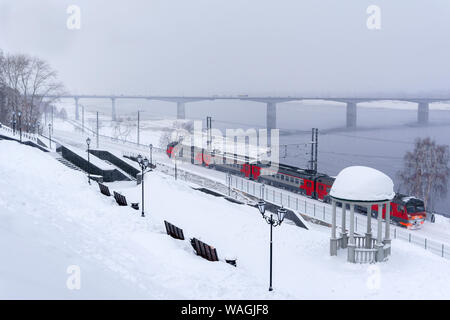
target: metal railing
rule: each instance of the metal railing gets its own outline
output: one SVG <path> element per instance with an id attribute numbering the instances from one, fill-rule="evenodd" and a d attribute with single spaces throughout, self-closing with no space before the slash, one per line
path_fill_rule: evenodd
<path id="1" fill-rule="evenodd" d="M 35 142 L 37 142 L 37 135 L 32 133 L 24 132 L 20 133 L 20 130 L 13 130 L 13 129 L 2 124 L 0 126 L 0 130 L 9 134 L 13 137 L 15 138 L 20 137 L 21 134 L 22 136 L 22 140 L 27 140 Z"/>

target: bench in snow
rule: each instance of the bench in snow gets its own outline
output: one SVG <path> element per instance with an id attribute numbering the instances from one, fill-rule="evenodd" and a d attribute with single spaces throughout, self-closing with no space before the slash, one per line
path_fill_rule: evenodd
<path id="1" fill-rule="evenodd" d="M 114 197 L 116 201 L 119 206 L 128 206 L 126 199 L 126 197 L 120 194 L 115 191 L 114 192 Z"/>
<path id="2" fill-rule="evenodd" d="M 164 221 L 166 229 L 167 234 L 176 239 L 181 240 L 185 240 L 183 230 L 170 223 L 166 221 Z"/>
<path id="3" fill-rule="evenodd" d="M 195 238 L 194 238 L 192 239 L 191 240 L 191 244 L 194 249 L 198 255 L 210 261 L 219 261 L 217 254 L 217 252 L 215 248 Z"/>
<path id="4" fill-rule="evenodd" d="M 108 186 L 105 185 L 99 182 L 98 183 L 100 190 L 100 192 L 104 195 L 109 197 L 110 195 L 111 197 L 111 194 Z"/>
<path id="5" fill-rule="evenodd" d="M 114 192 L 114 197 L 116 201 L 119 206 L 128 206 L 128 204 L 125 196 L 115 191 Z M 139 210 L 139 203 L 131 203 L 131 207 L 136 210 Z"/>

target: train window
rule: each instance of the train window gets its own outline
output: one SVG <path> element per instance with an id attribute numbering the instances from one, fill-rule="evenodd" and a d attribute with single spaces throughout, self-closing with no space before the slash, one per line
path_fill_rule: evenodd
<path id="1" fill-rule="evenodd" d="M 295 184 L 299 184 L 299 180 L 297 179 L 295 179 Z"/>
<path id="2" fill-rule="evenodd" d="M 283 175 L 281 175 L 281 180 L 285 180 L 285 176 Z"/>
<path id="3" fill-rule="evenodd" d="M 407 206 L 407 212 L 410 213 L 414 213 L 415 211 L 415 210 L 414 206 Z"/>
<path id="4" fill-rule="evenodd" d="M 307 182 L 307 187 L 311 187 L 311 182 Z"/>

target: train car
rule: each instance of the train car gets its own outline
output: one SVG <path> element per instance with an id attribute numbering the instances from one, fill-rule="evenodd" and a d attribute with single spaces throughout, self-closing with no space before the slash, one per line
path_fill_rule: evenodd
<path id="1" fill-rule="evenodd" d="M 284 164 L 279 164 L 278 170 L 271 173 L 270 164 L 264 164 L 248 157 L 242 157 L 235 154 L 222 154 L 215 152 L 209 153 L 204 149 L 193 147 L 191 148 L 187 155 L 183 150 L 177 152 L 177 157 L 194 164 L 195 163 L 224 172 L 239 176 L 262 183 L 293 192 L 298 193 L 311 198 L 330 203 L 330 198 L 329 194 L 335 178 L 325 174 Z M 396 194 L 391 203 L 390 210 L 391 222 L 403 227 L 410 229 L 418 229 L 423 225 L 426 218 L 426 213 L 423 201 L 414 197 L 408 196 L 401 194 Z M 166 151 L 169 157 L 172 157 L 178 143 L 174 142 L 169 144 Z M 371 209 L 371 215 L 376 218 L 378 214 L 378 206 L 374 205 Z M 363 214 L 367 214 L 367 208 L 356 206 L 355 211 Z M 386 210 L 384 207 L 383 212 L 383 218 L 385 220 Z"/>
<path id="2" fill-rule="evenodd" d="M 192 146 L 184 146 L 178 142 L 172 142 L 168 144 L 166 149 L 166 153 L 170 159 L 176 156 L 176 159 L 189 163 L 194 164 L 199 164 L 206 167 L 212 166 L 214 162 L 213 158 L 214 154 L 210 153 L 205 149 Z"/>
<path id="3" fill-rule="evenodd" d="M 390 215 L 392 223 L 399 225 L 408 229 L 419 229 L 424 223 L 426 219 L 426 213 L 423 201 L 414 197 L 409 196 L 397 193 L 391 203 L 390 208 Z M 378 214 L 378 206 L 372 206 L 372 216 L 377 218 Z M 384 220 L 386 216 L 386 208 L 383 208 L 382 215 Z"/>

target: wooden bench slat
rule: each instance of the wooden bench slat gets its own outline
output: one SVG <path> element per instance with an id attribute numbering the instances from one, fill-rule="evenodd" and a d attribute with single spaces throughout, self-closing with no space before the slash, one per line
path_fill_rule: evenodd
<path id="1" fill-rule="evenodd" d="M 184 240 L 184 235 L 182 230 L 178 228 L 176 228 L 177 237 L 180 239 Z"/>
<path id="2" fill-rule="evenodd" d="M 213 261 L 212 257 L 211 250 L 210 246 L 208 246 L 204 244 L 203 243 L 203 247 L 204 247 L 207 258 L 209 261 Z"/>
<path id="3" fill-rule="evenodd" d="M 219 261 L 217 253 L 217 251 L 214 247 L 213 252 L 213 261 Z"/>
<path id="4" fill-rule="evenodd" d="M 170 230 L 169 229 L 168 222 L 166 221 L 164 221 L 166 230 L 166 232 L 169 236 L 170 234 Z"/>

